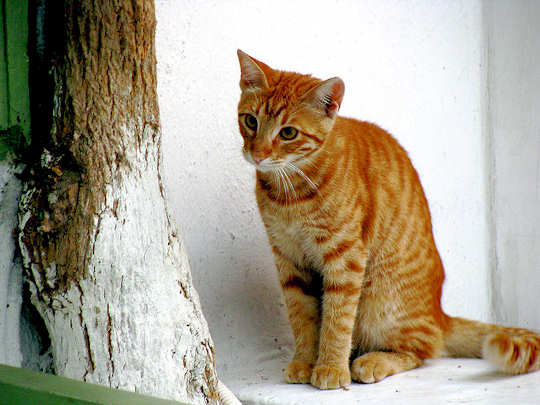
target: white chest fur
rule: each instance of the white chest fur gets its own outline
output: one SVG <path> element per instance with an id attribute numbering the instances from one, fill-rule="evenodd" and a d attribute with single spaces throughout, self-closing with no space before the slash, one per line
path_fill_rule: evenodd
<path id="1" fill-rule="evenodd" d="M 265 224 L 270 242 L 273 246 L 277 247 L 282 254 L 297 265 L 303 267 L 308 267 L 317 270 L 321 268 L 322 264 L 322 256 L 319 247 L 316 243 L 310 224 L 310 217 L 285 207 L 281 209 L 272 211 L 262 211 L 262 217 Z"/>

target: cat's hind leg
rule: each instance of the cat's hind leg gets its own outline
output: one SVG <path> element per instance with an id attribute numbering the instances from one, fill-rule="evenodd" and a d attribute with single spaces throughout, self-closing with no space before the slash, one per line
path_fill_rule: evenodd
<path id="1" fill-rule="evenodd" d="M 372 383 L 377 382 L 391 375 L 418 367 L 423 364 L 423 360 L 414 354 L 410 353 L 384 352 L 370 352 L 362 355 L 354 360 L 351 367 L 351 376 L 354 381 L 365 383 Z"/>

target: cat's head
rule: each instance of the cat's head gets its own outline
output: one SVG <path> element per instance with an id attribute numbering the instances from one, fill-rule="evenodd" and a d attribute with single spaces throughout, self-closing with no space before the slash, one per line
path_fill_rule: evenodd
<path id="1" fill-rule="evenodd" d="M 291 164 L 298 166 L 308 161 L 313 154 L 320 150 L 327 136 L 332 130 L 344 93 L 344 82 L 338 77 L 322 81 L 307 75 L 276 70 L 238 50 L 241 73 L 240 85 L 242 92 L 238 107 L 238 119 L 240 132 L 244 140 L 243 154 L 246 159 L 262 172 L 275 170 Z"/>

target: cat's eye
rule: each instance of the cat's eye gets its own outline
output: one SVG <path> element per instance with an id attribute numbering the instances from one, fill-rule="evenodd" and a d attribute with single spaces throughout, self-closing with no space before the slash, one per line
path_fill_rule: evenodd
<path id="1" fill-rule="evenodd" d="M 281 137 L 286 140 L 290 140 L 294 139 L 297 135 L 298 134 L 298 130 L 296 128 L 290 127 L 286 127 L 282 129 L 281 128 L 280 135 Z"/>
<path id="2" fill-rule="evenodd" d="M 257 130 L 258 123 L 256 117 L 250 114 L 245 114 L 244 117 L 244 122 L 246 126 L 250 129 L 254 131 Z"/>

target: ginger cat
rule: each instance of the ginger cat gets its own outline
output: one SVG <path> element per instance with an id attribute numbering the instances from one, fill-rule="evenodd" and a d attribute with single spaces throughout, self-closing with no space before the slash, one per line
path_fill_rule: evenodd
<path id="1" fill-rule="evenodd" d="M 291 383 L 309 383 L 322 389 L 345 387 L 353 380 L 365 383 L 377 382 L 390 375 L 420 366 L 425 359 L 443 356 L 488 358 L 506 373 L 517 374 L 540 369 L 540 336 L 524 329 L 509 328 L 448 316 L 442 311 L 440 303 L 444 273 L 443 266 L 433 239 L 430 212 L 419 178 L 405 151 L 392 136 L 376 125 L 338 116 L 344 92 L 344 82 L 337 77 L 324 81 L 306 75 L 276 70 L 238 50 L 241 73 L 240 85 L 242 92 L 238 107 L 239 129 L 244 141 L 243 156 L 256 167 L 256 198 L 273 252 L 295 340 L 295 353 L 285 372 L 285 379 Z"/>

